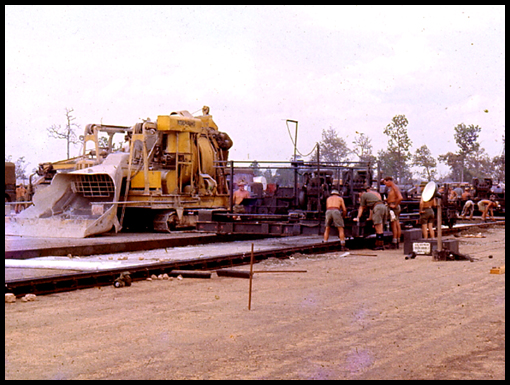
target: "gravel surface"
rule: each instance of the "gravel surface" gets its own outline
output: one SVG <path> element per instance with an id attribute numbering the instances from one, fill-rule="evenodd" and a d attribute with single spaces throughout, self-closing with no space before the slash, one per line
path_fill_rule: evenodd
<path id="1" fill-rule="evenodd" d="M 483 237 L 459 236 L 459 251 L 476 258 L 475 262 L 463 261 L 435 262 L 429 255 L 406 261 L 401 250 L 378 251 L 376 257 L 352 254 L 375 253 L 370 250 L 357 250 L 344 257 L 342 252 L 308 256 L 297 254 L 286 260 L 269 259 L 254 266 L 254 270 L 307 270 L 306 273 L 258 273 L 254 274 L 251 310 L 248 310 L 249 279 L 214 276 L 210 279 L 184 279 L 137 281 L 132 286 L 116 289 L 111 286 L 36 297 L 35 301 L 5 303 L 5 378 L 14 380 L 77 379 L 128 379 L 141 380 L 164 379 L 367 379 L 505 379 L 505 274 L 490 274 L 490 268 L 505 265 L 505 226 L 479 230 Z"/>

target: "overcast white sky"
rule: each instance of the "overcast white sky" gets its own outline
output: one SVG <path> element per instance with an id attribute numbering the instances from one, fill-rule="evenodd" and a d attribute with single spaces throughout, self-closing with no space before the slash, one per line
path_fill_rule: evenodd
<path id="1" fill-rule="evenodd" d="M 322 130 L 332 127 L 351 145 L 356 130 L 371 137 L 375 152 L 386 147 L 388 139 L 382 131 L 395 115 L 404 114 L 409 122 L 408 133 L 413 143 L 412 152 L 425 143 L 435 156 L 458 149 L 453 138 L 454 128 L 459 123 L 479 125 L 482 129 L 479 141 L 491 157 L 502 153 L 505 122 L 505 8 L 500 6 L 191 6 L 7 5 L 5 9 L 5 153 L 16 159 L 24 155 L 29 163 L 29 172 L 41 162 L 66 159 L 65 141 L 48 138 L 46 129 L 54 124 L 65 125 L 65 108 L 73 108 L 77 123 L 83 128 L 90 123 L 132 125 L 148 117 L 155 121 L 157 116 L 179 110 L 195 112 L 207 104 L 220 130 L 228 133 L 234 142 L 230 158 L 237 160 L 288 160 L 294 151 L 285 123 L 286 118 L 299 121 L 298 149 L 306 154 L 321 138 Z M 73 147 L 71 155 L 78 155 L 79 147 Z"/>

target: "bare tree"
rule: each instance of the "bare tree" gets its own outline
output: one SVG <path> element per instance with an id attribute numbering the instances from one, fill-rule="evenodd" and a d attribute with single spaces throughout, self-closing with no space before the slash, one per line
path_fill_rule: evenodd
<path id="1" fill-rule="evenodd" d="M 66 108 L 66 125 L 63 129 L 60 125 L 53 125 L 47 129 L 50 137 L 57 139 L 65 139 L 67 146 L 67 159 L 71 158 L 69 150 L 70 146 L 70 143 L 77 144 L 80 142 L 72 126 L 79 128 L 79 125 L 73 122 L 76 118 L 70 114 L 75 110 Z"/>
<path id="2" fill-rule="evenodd" d="M 13 162 L 12 157 L 12 155 L 10 155 L 5 157 L 5 162 L 12 162 L 15 163 L 15 171 L 16 179 L 27 179 L 26 173 L 26 169 L 28 165 L 26 163 L 25 157 L 23 156 L 19 158 L 14 162 Z"/>
<path id="3" fill-rule="evenodd" d="M 358 136 L 356 136 L 354 141 L 352 142 L 355 146 L 352 152 L 358 157 L 360 162 L 370 162 L 375 165 L 376 157 L 372 153 L 372 148 L 371 139 L 363 133 L 359 133 L 358 131 L 355 131 Z"/>

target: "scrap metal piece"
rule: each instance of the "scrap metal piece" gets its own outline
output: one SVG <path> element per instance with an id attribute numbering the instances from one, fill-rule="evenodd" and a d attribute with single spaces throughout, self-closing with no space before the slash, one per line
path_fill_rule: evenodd
<path id="1" fill-rule="evenodd" d="M 465 254 L 446 249 L 439 250 L 441 251 L 435 250 L 433 252 L 433 259 L 437 261 L 457 261 L 468 260 L 473 263 L 476 259 Z"/>
<path id="2" fill-rule="evenodd" d="M 490 270 L 490 274 L 504 274 L 505 272 L 505 265 L 498 267 L 494 267 Z"/>
<path id="3" fill-rule="evenodd" d="M 416 254 L 414 251 L 412 252 L 405 257 L 405 260 L 411 259 L 415 259 L 416 258 Z"/>
<path id="4" fill-rule="evenodd" d="M 127 272 L 122 272 L 118 278 L 114 280 L 113 286 L 117 288 L 127 286 L 131 286 L 132 280 L 129 271 L 125 271 Z"/>

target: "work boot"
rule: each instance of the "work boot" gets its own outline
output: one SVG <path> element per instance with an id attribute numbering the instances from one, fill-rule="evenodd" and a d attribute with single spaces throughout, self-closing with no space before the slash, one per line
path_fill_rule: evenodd
<path id="1" fill-rule="evenodd" d="M 375 239 L 377 240 L 375 240 L 375 245 L 373 249 L 374 250 L 384 250 L 384 241 L 380 240 Z"/>

